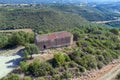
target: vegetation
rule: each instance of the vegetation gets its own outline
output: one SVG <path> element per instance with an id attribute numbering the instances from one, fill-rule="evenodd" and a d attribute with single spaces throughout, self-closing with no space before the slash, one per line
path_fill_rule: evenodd
<path id="1" fill-rule="evenodd" d="M 19 76 L 16 74 L 10 74 L 10 75 L 1 79 L 2 80 L 19 80 Z"/>
<path id="2" fill-rule="evenodd" d="M 116 13 L 115 13 L 109 9 L 109 11 L 106 7 L 105 5 L 105 7 L 97 5 L 96 7 L 92 7 L 87 5 L 88 6 L 84 5 L 83 6 L 75 5 L 68 5 L 70 4 L 66 5 L 62 4 L 60 5 L 52 5 L 52 8 L 63 11 L 71 13 L 74 13 L 79 15 L 83 17 L 89 21 L 100 21 L 113 20 L 115 16 L 116 17 L 119 17 L 120 15 Z M 101 9 L 102 8 L 104 9 Z"/>
<path id="3" fill-rule="evenodd" d="M 26 59 L 28 59 L 29 55 L 31 55 L 30 59 L 31 58 L 32 59 L 33 58 L 32 55 L 34 54 L 38 54 L 39 52 L 39 51 L 38 47 L 34 44 L 26 44 L 25 46 L 25 50 L 23 52 L 23 57 Z"/>
<path id="4" fill-rule="evenodd" d="M 118 74 L 115 79 L 116 80 L 120 80 L 120 74 Z"/>
<path id="5" fill-rule="evenodd" d="M 33 33 L 19 32 L 12 32 L 14 33 L 10 33 L 10 35 L 6 33 L 1 33 L 0 36 L 0 48 L 11 48 L 15 46 L 28 44 L 29 43 L 33 43 L 34 39 L 33 40 L 34 36 L 33 38 Z"/>
<path id="6" fill-rule="evenodd" d="M 29 60 L 29 56 L 31 56 L 31 59 L 33 54 L 37 54 L 39 50 L 35 44 L 30 44 L 28 43 L 33 43 L 33 34 L 29 34 L 24 32 L 18 32 L 7 34 L 4 33 L 0 34 L 0 48 L 2 48 L 9 47 L 19 45 L 23 45 L 25 46 L 25 50 L 23 52 L 23 56 L 24 60 L 20 63 L 20 68 L 21 72 L 25 74 L 25 76 L 31 76 L 35 78 L 39 78 L 39 80 L 58 80 L 67 79 L 67 80 L 73 76 L 73 75 L 78 76 L 87 70 L 98 69 L 102 68 L 105 65 L 109 64 L 113 59 L 117 59 L 120 55 L 120 42 L 119 35 L 120 29 L 116 28 L 114 28 L 102 27 L 105 25 L 99 25 L 90 23 L 86 20 L 80 16 L 82 14 L 75 13 L 76 9 L 81 12 L 82 11 L 78 7 L 70 6 L 68 5 L 67 7 L 62 5 L 63 7 L 55 5 L 55 6 L 52 5 L 48 7 L 44 6 L 45 7 L 36 6 L 38 7 L 24 7 L 23 9 L 19 7 L 15 8 L 8 7 L 2 8 L 0 10 L 0 15 L 4 15 L 3 16 L 0 20 L 1 29 L 5 29 L 26 28 L 31 28 L 36 32 L 40 34 L 52 32 L 57 31 L 65 30 L 70 32 L 73 33 L 76 44 L 72 47 L 72 51 L 69 55 L 65 53 L 59 52 L 55 53 L 53 59 L 46 61 L 43 62 L 36 60 L 29 64 L 26 64 L 28 58 Z M 6 77 L 1 80 L 17 80 L 20 78 L 15 74 L 11 74 Z M 31 80 L 31 78 L 29 77 L 25 77 L 24 80 Z M 69 12 L 70 7 L 74 7 L 73 8 L 74 11 Z M 86 14 L 88 16 L 92 17 L 91 16 Z"/>

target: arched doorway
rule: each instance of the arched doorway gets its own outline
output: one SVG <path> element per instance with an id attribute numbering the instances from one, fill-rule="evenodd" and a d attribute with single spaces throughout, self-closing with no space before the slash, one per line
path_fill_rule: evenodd
<path id="1" fill-rule="evenodd" d="M 46 49 L 46 45 L 43 45 L 43 48 Z"/>

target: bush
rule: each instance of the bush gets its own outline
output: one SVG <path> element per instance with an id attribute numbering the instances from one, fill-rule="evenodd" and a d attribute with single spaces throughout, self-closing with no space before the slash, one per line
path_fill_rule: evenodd
<path id="1" fill-rule="evenodd" d="M 32 78 L 30 77 L 26 77 L 22 80 L 32 80 Z"/>
<path id="2" fill-rule="evenodd" d="M 20 67 L 23 72 L 26 72 L 28 68 L 28 66 L 25 61 L 21 61 L 20 63 Z"/>
<path id="3" fill-rule="evenodd" d="M 80 72 L 85 72 L 86 69 L 84 69 L 86 68 L 82 66 L 78 66 Z"/>
<path id="4" fill-rule="evenodd" d="M 118 80 L 120 80 L 120 72 L 116 77 L 115 79 Z"/>
<path id="5" fill-rule="evenodd" d="M 28 69 L 29 73 L 30 74 L 31 74 L 37 77 L 39 76 L 43 76 L 53 74 L 55 73 L 52 71 L 54 71 L 52 67 L 49 63 L 45 62 L 39 63 L 41 62 L 35 61 L 31 64 L 30 64 Z"/>
<path id="6" fill-rule="evenodd" d="M 36 80 L 47 80 L 43 77 L 41 77 Z"/>
<path id="7" fill-rule="evenodd" d="M 69 67 L 72 68 L 77 66 L 77 65 L 74 61 L 70 61 L 69 63 Z"/>
<path id="8" fill-rule="evenodd" d="M 116 28 L 112 28 L 114 29 L 110 29 L 110 33 L 111 32 L 114 34 L 119 35 L 119 30 Z"/>
<path id="9" fill-rule="evenodd" d="M 55 76 L 55 74 L 52 78 L 52 80 L 61 80 L 60 76 Z"/>
<path id="10" fill-rule="evenodd" d="M 99 63 L 97 65 L 98 69 L 100 69 L 105 65 L 101 62 L 97 62 Z"/>
<path id="11" fill-rule="evenodd" d="M 67 61 L 67 62 L 71 60 L 69 56 L 66 54 L 64 54 L 65 61 Z"/>
<path id="12" fill-rule="evenodd" d="M 61 53 L 57 53 L 55 54 L 54 55 L 54 60 L 53 58 L 54 66 L 60 66 L 64 63 L 65 59 L 64 55 Z"/>
<path id="13" fill-rule="evenodd" d="M 64 73 L 63 71 L 62 78 L 68 79 L 72 77 L 70 76 L 72 76 L 70 72 L 66 71 Z"/>
<path id="14" fill-rule="evenodd" d="M 113 59 L 110 53 L 104 52 L 103 55 L 104 59 L 104 63 L 107 64 L 111 61 L 113 60 Z"/>
<path id="15" fill-rule="evenodd" d="M 4 78 L 0 79 L 1 80 L 8 80 L 8 77 L 2 77 Z"/>
<path id="16" fill-rule="evenodd" d="M 96 68 L 97 66 L 97 64 L 95 56 L 89 54 L 85 55 L 82 59 L 82 63 L 84 63 L 82 65 L 87 69 Z"/>
<path id="17" fill-rule="evenodd" d="M 19 80 L 19 76 L 16 74 L 12 74 L 8 75 L 8 80 Z"/>

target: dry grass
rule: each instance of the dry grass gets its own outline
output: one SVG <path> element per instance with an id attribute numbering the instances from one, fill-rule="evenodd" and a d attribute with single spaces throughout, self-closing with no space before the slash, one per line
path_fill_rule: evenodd
<path id="1" fill-rule="evenodd" d="M 63 54 L 67 53 L 72 52 L 72 47 L 68 46 L 70 47 L 64 47 L 60 48 L 52 49 L 45 50 L 43 54 L 39 53 L 40 54 L 34 54 L 33 57 L 35 57 L 31 60 L 28 60 L 27 63 L 29 64 L 33 62 L 35 60 L 40 60 L 42 62 L 47 61 L 53 58 L 54 54 L 58 52 L 62 52 Z M 69 51 L 70 52 L 67 51 L 68 49 Z"/>
<path id="2" fill-rule="evenodd" d="M 20 32 L 21 31 L 26 32 L 33 33 L 32 29 L 16 29 L 12 30 L 0 30 L 0 33 L 7 33 L 16 32 Z"/>

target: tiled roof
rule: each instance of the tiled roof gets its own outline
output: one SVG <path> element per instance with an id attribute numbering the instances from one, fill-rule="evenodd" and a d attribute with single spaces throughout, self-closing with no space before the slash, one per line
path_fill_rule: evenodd
<path id="1" fill-rule="evenodd" d="M 37 35 L 36 38 L 37 42 L 50 40 L 54 40 L 55 39 L 67 37 L 72 35 L 72 34 L 66 31 L 60 31 L 62 32 L 57 32 L 46 34 L 41 35 Z"/>

